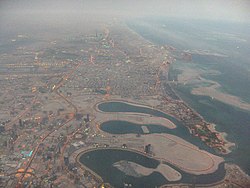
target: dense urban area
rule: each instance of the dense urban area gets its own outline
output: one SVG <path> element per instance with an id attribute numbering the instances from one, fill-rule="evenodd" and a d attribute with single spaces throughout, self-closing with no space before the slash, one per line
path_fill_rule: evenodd
<path id="1" fill-rule="evenodd" d="M 191 54 L 183 54 L 175 57 L 170 54 L 176 49 L 170 46 L 157 46 L 146 40 L 130 29 L 125 24 L 115 23 L 105 25 L 101 25 L 97 28 L 92 26 L 77 35 L 63 37 L 50 41 L 44 36 L 39 40 L 34 39 L 34 36 L 21 33 L 9 41 L 9 47 L 0 53 L 0 81 L 1 85 L 0 98 L 0 159 L 0 187 L 113 187 L 109 182 L 104 182 L 101 176 L 86 166 L 79 162 L 80 156 L 84 153 L 98 149 L 109 148 L 133 151 L 152 158 L 160 158 L 191 174 L 206 174 L 214 172 L 223 160 L 223 158 L 201 150 L 188 142 L 174 136 L 166 134 L 149 134 L 147 127 L 142 126 L 143 134 L 136 135 L 132 134 L 117 135 L 108 133 L 101 129 L 101 124 L 111 120 L 128 121 L 139 124 L 158 124 L 171 129 L 175 127 L 174 123 L 161 117 L 140 113 L 108 113 L 99 109 L 99 105 L 112 101 L 119 101 L 127 104 L 146 107 L 169 115 L 182 122 L 193 136 L 198 138 L 221 156 L 230 152 L 230 147 L 234 144 L 227 141 L 222 133 L 215 131 L 214 126 L 205 120 L 182 100 L 173 88 L 178 83 L 178 79 L 172 81 L 168 75 L 170 65 L 175 62 L 175 58 L 191 58 Z M 225 164 L 226 174 L 223 180 L 210 185 L 195 185 L 195 187 L 245 187 L 249 181 L 249 177 L 234 164 Z M 173 183 L 181 178 L 181 173 L 172 171 L 172 175 L 161 172 L 173 184 L 162 185 L 162 187 L 194 187 L 194 184 L 185 184 Z M 134 165 L 138 169 L 143 168 L 132 163 L 121 162 L 116 164 L 117 168 L 129 175 L 138 176 L 138 172 L 132 170 Z M 197 164 L 191 164 L 183 158 L 181 163 L 177 159 L 179 154 L 164 154 L 160 149 L 179 151 L 186 159 L 197 158 Z M 164 142 L 170 144 L 175 142 L 175 146 L 164 145 Z M 171 168 L 166 166 L 159 168 L 159 172 L 165 168 Z M 131 187 L 125 181 L 124 187 Z M 207 160 L 205 166 L 202 161 Z M 123 165 L 131 167 L 126 169 Z"/>

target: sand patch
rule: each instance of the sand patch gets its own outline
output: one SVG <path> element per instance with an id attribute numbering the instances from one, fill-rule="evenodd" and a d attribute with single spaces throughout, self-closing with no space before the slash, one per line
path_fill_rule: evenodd
<path id="1" fill-rule="evenodd" d="M 203 70 L 196 68 L 191 68 L 187 66 L 183 67 L 185 68 L 178 68 L 178 69 L 183 71 L 182 73 L 178 75 L 178 83 L 186 84 L 190 84 L 195 86 L 196 87 L 192 89 L 191 93 L 195 95 L 209 96 L 210 97 L 217 100 L 227 104 L 232 105 L 245 110 L 250 110 L 250 104 L 246 102 L 241 100 L 239 97 L 220 91 L 221 85 L 218 83 L 214 81 L 203 78 L 202 75 L 217 75 L 221 73 L 215 70 Z M 205 84 L 206 86 L 203 85 Z"/>
<path id="2" fill-rule="evenodd" d="M 143 124 L 152 124 L 164 126 L 170 129 L 172 129 L 176 128 L 176 125 L 171 121 L 165 118 L 157 117 L 146 114 L 136 113 L 102 113 L 98 112 L 98 116 L 96 116 L 96 121 L 102 122 L 114 120 L 119 121 L 128 121 L 133 123 L 142 125 Z"/>
<path id="3" fill-rule="evenodd" d="M 213 85 L 206 87 L 201 87 L 195 88 L 192 90 L 192 94 L 197 95 L 209 96 L 213 99 L 215 99 L 224 103 L 232 105 L 245 110 L 250 110 L 250 104 L 241 100 L 239 97 L 235 96 L 219 91 L 220 86 L 221 87 L 218 83 L 214 82 L 216 83 L 213 82 Z"/>
<path id="4" fill-rule="evenodd" d="M 151 144 L 152 148 L 153 157 L 159 160 L 166 161 L 189 173 L 196 174 L 204 174 L 211 173 L 217 170 L 220 163 L 223 162 L 223 158 L 216 156 L 205 151 L 201 150 L 197 147 L 176 136 L 171 135 L 167 134 L 151 134 L 149 135 L 143 135 L 145 145 Z"/>
<path id="5" fill-rule="evenodd" d="M 176 181 L 180 180 L 182 176 L 181 175 L 179 172 L 169 166 L 165 164 L 159 164 L 157 168 L 156 169 L 150 168 L 145 167 L 136 163 L 130 161 L 126 161 L 122 160 L 124 161 L 120 161 L 113 164 L 113 166 L 117 168 L 121 171 L 130 176 L 137 177 L 147 176 L 153 173 L 154 172 L 158 172 L 162 174 L 168 181 Z"/>

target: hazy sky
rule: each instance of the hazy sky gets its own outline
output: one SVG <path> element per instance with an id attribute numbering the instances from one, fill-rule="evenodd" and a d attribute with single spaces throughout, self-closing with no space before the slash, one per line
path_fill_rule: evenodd
<path id="1" fill-rule="evenodd" d="M 250 0 L 0 0 L 0 17 L 0 23 L 3 18 L 8 19 L 7 15 L 12 13 L 34 15 L 38 14 L 51 15 L 58 15 L 62 14 L 67 15 L 80 14 L 84 15 L 85 14 L 97 15 L 106 14 L 114 16 L 136 17 L 147 16 L 165 16 L 186 18 L 222 20 L 246 22 L 250 22 Z"/>

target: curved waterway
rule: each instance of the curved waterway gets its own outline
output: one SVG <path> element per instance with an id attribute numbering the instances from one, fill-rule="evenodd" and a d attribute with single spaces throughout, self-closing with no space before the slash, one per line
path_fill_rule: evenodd
<path id="1" fill-rule="evenodd" d="M 155 168 L 159 165 L 159 161 L 148 157 L 138 153 L 130 151 L 117 149 L 97 149 L 99 150 L 90 151 L 85 153 L 81 155 L 79 161 L 102 177 L 105 182 L 109 182 L 112 186 L 117 187 L 123 187 L 125 182 L 126 183 L 132 184 L 132 187 L 139 187 L 150 188 L 166 184 L 177 183 L 186 183 L 207 184 L 216 182 L 221 180 L 225 175 L 224 164 L 220 164 L 218 170 L 212 174 L 204 175 L 192 175 L 185 172 L 181 170 L 170 164 L 166 163 L 168 165 L 178 171 L 182 174 L 182 178 L 180 181 L 172 182 L 167 181 L 160 173 L 154 172 L 148 176 L 136 177 L 128 176 L 123 172 L 114 167 L 113 164 L 119 161 L 124 160 L 130 161 L 141 165 L 148 168 Z"/>
<path id="2" fill-rule="evenodd" d="M 141 127 L 142 126 L 146 126 L 150 132 L 151 133 L 166 133 L 174 135 L 180 137 L 188 142 L 189 142 L 195 145 L 201 149 L 205 150 L 209 152 L 217 155 L 214 150 L 209 147 L 205 144 L 198 138 L 191 135 L 187 127 L 183 125 L 180 121 L 173 117 L 161 111 L 144 106 L 139 106 L 124 102 L 103 102 L 105 103 L 101 103 L 97 106 L 99 110 L 103 111 L 104 112 L 130 112 L 147 114 L 159 117 L 162 117 L 167 119 L 171 121 L 176 125 L 176 129 L 170 129 L 166 127 L 160 125 L 148 124 L 141 125 L 125 121 L 109 121 L 102 123 L 100 127 L 101 129 L 102 130 L 111 134 L 126 134 L 133 133 L 138 134 L 143 134 Z"/>
<path id="3" fill-rule="evenodd" d="M 198 49 L 205 50 L 209 48 L 212 51 L 224 54 L 229 57 L 220 58 L 213 56 L 192 54 L 192 61 L 181 61 L 179 60 L 175 63 L 171 64 L 169 72 L 169 80 L 178 80 L 178 75 L 182 73 L 183 66 L 190 66 L 187 68 L 203 70 L 200 75 L 207 80 L 218 82 L 221 86 L 218 90 L 236 96 L 247 102 L 250 102 L 250 92 L 249 85 L 250 75 L 247 71 L 249 67 L 249 41 L 241 44 L 241 50 L 236 52 L 232 45 L 236 44 L 227 37 L 216 37 L 216 40 L 206 40 L 209 38 L 215 38 L 214 31 L 222 33 L 226 33 L 230 30 L 234 29 L 238 36 L 249 36 L 249 27 L 243 24 L 233 23 L 212 22 L 177 19 L 169 19 L 165 18 L 153 19 L 149 18 L 138 21 L 129 22 L 128 25 L 131 29 L 146 39 L 157 45 L 171 45 L 175 47 L 177 53 L 185 49 L 194 50 Z M 206 121 L 216 124 L 216 130 L 227 133 L 227 140 L 235 143 L 237 147 L 229 155 L 225 156 L 226 160 L 237 164 L 250 176 L 250 151 L 249 149 L 250 141 L 249 137 L 250 133 L 250 112 L 245 110 L 240 109 L 207 96 L 203 96 L 193 95 L 191 91 L 197 86 L 194 82 L 189 84 L 179 84 L 172 88 L 177 92 L 181 98 L 200 114 L 203 116 Z M 218 74 L 206 74 L 212 70 L 220 73 Z M 192 39 L 187 42 L 182 41 L 187 39 Z M 175 35 L 178 31 L 178 37 L 174 37 Z M 190 27 L 185 27 L 188 23 Z M 172 55 L 176 55 L 174 51 Z M 167 27 L 162 27 L 163 24 Z"/>
<path id="4" fill-rule="evenodd" d="M 163 112 L 156 109 L 144 106 L 136 105 L 132 105 L 134 104 L 123 102 L 115 101 L 113 102 L 105 102 L 98 104 L 97 108 L 102 111 L 105 112 L 125 112 L 140 113 L 147 114 L 159 117 L 162 117 L 171 120 L 174 124 L 176 121 L 176 119 L 169 115 Z"/>
<path id="5" fill-rule="evenodd" d="M 98 149 L 100 150 L 91 151 L 83 154 L 80 158 L 80 162 L 101 176 L 105 182 L 109 182 L 115 187 L 123 187 L 123 183 L 131 183 L 135 187 L 153 187 L 173 183 L 168 181 L 159 173 L 155 172 L 148 176 L 140 177 L 141 178 L 128 176 L 111 165 L 119 161 L 125 160 L 137 163 L 145 167 L 152 168 L 156 168 L 160 161 L 145 156 L 135 152 L 116 149 Z M 127 112 L 147 114 L 154 116 L 165 118 L 173 122 L 177 127 L 173 129 L 170 129 L 164 126 L 155 124 L 138 124 L 126 121 L 121 121 L 115 120 L 103 122 L 100 127 L 101 130 L 111 134 L 144 134 L 142 130 L 142 126 L 146 126 L 149 130 L 149 134 L 156 133 L 168 133 L 179 137 L 197 146 L 201 149 L 205 150 L 211 153 L 216 154 L 213 150 L 204 144 L 199 138 L 192 136 L 187 128 L 177 119 L 163 112 L 146 106 L 134 105 L 130 103 L 122 102 L 105 102 L 99 104 L 97 107 L 100 111 L 113 113 L 112 112 L 128 113 Z M 224 164 L 220 164 L 218 170 L 212 174 L 202 175 L 193 175 L 185 172 L 172 165 L 167 163 L 171 167 L 178 171 L 182 174 L 182 179 L 174 183 L 190 183 L 205 184 L 213 183 L 221 180 L 224 178 L 225 174 Z"/>

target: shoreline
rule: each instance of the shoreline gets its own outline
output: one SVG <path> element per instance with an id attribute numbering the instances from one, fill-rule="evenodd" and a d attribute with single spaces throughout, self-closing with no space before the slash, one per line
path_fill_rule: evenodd
<path id="1" fill-rule="evenodd" d="M 226 153 L 224 154 L 228 154 L 232 152 L 234 146 L 235 148 L 236 146 L 236 144 L 232 142 L 229 142 L 226 137 L 229 135 L 225 132 L 220 132 L 216 130 L 216 126 L 218 125 L 214 124 L 209 124 L 208 127 L 208 129 L 212 131 L 213 132 L 215 132 L 219 134 L 222 140 L 223 141 L 225 142 L 225 146 L 224 146 L 226 150 Z"/>
<path id="2" fill-rule="evenodd" d="M 215 188 L 218 186 L 226 184 L 231 183 L 241 188 L 243 188 L 245 187 L 239 183 L 244 183 L 244 185 L 249 185 L 250 178 L 240 167 L 235 164 L 231 163 L 225 163 L 225 166 L 226 174 L 222 180 L 212 183 L 202 184 L 196 184 L 197 186 L 202 187 L 208 187 Z M 108 150 L 106 149 L 115 150 L 121 150 L 125 151 L 134 152 L 145 156 L 150 158 L 150 156 L 146 155 L 145 154 L 135 150 L 131 149 L 126 149 L 114 147 L 115 148 L 91 148 L 85 149 L 82 151 L 81 152 L 82 149 L 77 150 L 77 157 L 75 157 L 76 162 L 80 165 L 82 169 L 84 169 L 88 171 L 97 178 L 101 177 L 81 162 L 79 160 L 80 157 L 85 154 L 89 152 L 92 152 L 98 150 Z M 192 185 L 189 183 L 180 183 L 174 184 L 173 182 L 172 186 L 187 186 Z M 238 180 L 232 181 L 230 180 L 231 176 L 233 176 L 232 172 L 238 174 Z M 164 188 L 170 184 L 164 184 L 159 187 Z M 242 177 L 244 182 L 240 182 L 243 180 L 241 179 Z M 102 178 L 102 183 L 106 183 L 107 182 L 103 182 Z"/>
<path id="3" fill-rule="evenodd" d="M 115 163 L 112 165 L 129 176 L 138 177 L 148 176 L 155 172 L 157 172 L 161 174 L 169 181 L 177 181 L 181 180 L 182 176 L 178 171 L 172 168 L 168 165 L 160 163 L 156 168 L 148 168 L 141 165 L 137 163 L 129 161 L 123 160 Z"/>
<path id="4" fill-rule="evenodd" d="M 131 105 L 137 106 L 148 107 L 140 104 L 136 105 L 132 103 L 139 103 L 137 101 L 129 102 L 127 100 L 119 99 L 119 97 L 117 101 L 117 99 L 111 100 L 103 101 L 96 103 L 95 108 L 96 109 L 98 109 L 97 112 L 98 111 L 104 113 L 113 113 L 111 112 L 106 112 L 100 111 L 98 108 L 98 105 L 102 103 L 104 103 L 108 101 L 109 102 L 114 102 L 112 101 L 117 102 L 115 101 L 120 102 L 121 102 L 121 101 L 129 104 L 131 103 L 133 104 Z M 187 106 L 193 110 L 203 121 L 207 122 L 201 115 L 192 108 L 185 102 L 184 102 L 181 97 L 182 102 Z M 215 129 L 213 130 L 219 133 L 220 133 L 220 134 L 226 142 L 230 143 L 230 142 L 226 140 L 226 136 L 222 133 L 217 131 Z M 159 111 L 163 112 L 165 114 L 167 113 L 163 111 L 156 109 Z M 172 115 L 169 116 L 176 118 L 177 119 L 179 118 L 177 118 Z M 122 112 L 117 112 L 120 113 L 124 113 Z M 139 33 L 134 32 L 137 34 Z M 145 38 L 143 37 L 142 37 L 143 39 Z M 140 102 L 142 102 L 141 100 Z"/>
<path id="5" fill-rule="evenodd" d="M 134 153 L 145 156 L 145 157 L 154 159 L 153 157 L 146 154 L 140 151 L 134 149 L 128 148 L 124 148 L 114 147 L 110 147 L 108 148 L 89 148 L 78 153 L 77 162 L 77 163 L 83 167 L 80 168 L 86 169 L 95 176 L 95 174 L 97 178 L 100 177 L 98 174 L 90 169 L 84 164 L 79 161 L 80 156 L 81 156 L 89 152 L 92 152 L 100 150 L 113 150 L 122 151 L 126 151 Z M 175 175 L 171 177 L 174 186 L 174 181 L 181 181 L 182 177 L 182 173 L 177 170 L 174 168 L 173 168 L 167 164 L 165 164 L 174 170 L 175 171 Z M 196 185 L 204 185 L 207 187 L 209 187 L 211 185 L 218 184 L 224 181 L 225 179 L 225 177 L 224 177 L 220 180 L 212 183 L 198 184 Z M 161 163 L 154 169 L 155 170 L 158 168 L 159 171 L 163 170 L 160 168 L 160 164 L 163 164 Z M 159 186 L 162 187 L 169 185 L 169 183 Z M 169 172 L 166 172 L 165 176 L 169 176 Z M 180 183 L 184 185 L 189 185 L 189 183 Z M 180 176 L 181 174 L 181 178 L 180 180 L 176 180 L 180 178 L 179 174 Z M 165 180 L 171 181 L 171 180 L 169 180 L 164 176 L 167 179 Z M 108 182 L 101 182 L 104 183 L 110 183 Z M 154 160 L 158 160 L 160 159 L 156 159 Z M 119 162 L 118 160 L 116 163 Z M 123 173 L 125 173 L 124 171 Z M 161 173 L 160 171 L 159 173 Z M 187 173 L 186 171 L 185 173 Z M 93 172 L 95 173 L 92 173 Z M 173 178 L 175 179 L 172 179 Z"/>
<path id="6" fill-rule="evenodd" d="M 98 112 L 106 114 L 110 114 L 114 113 L 121 114 L 140 114 L 138 115 L 145 114 L 145 113 L 124 112 L 106 112 L 99 109 L 98 107 L 100 104 L 112 102 L 119 102 L 128 104 L 133 106 L 137 106 L 147 108 L 158 111 L 167 115 L 179 121 L 182 121 L 175 117 L 159 109 L 153 108 L 144 104 L 140 104 L 137 102 L 136 101 L 134 105 L 134 101 L 122 99 L 111 99 L 107 101 L 102 101 L 98 102 L 94 105 L 94 109 Z M 202 120 L 203 121 L 208 123 L 207 127 L 211 132 L 215 132 L 219 134 L 220 136 L 218 137 L 222 138 L 222 141 L 225 142 L 224 149 L 227 151 L 224 153 L 219 152 L 219 154 L 224 155 L 226 155 L 232 152 L 231 147 L 236 145 L 235 143 L 231 142 L 226 139 L 226 133 L 217 131 L 214 127 L 214 129 L 210 129 L 209 126 L 212 123 L 207 122 L 201 115 L 192 108 L 184 101 L 182 100 L 183 103 L 188 107 L 193 110 L 193 112 L 199 116 Z M 192 135 L 191 132 L 190 128 L 184 125 L 184 126 L 188 128 L 191 135 Z M 155 116 L 155 117 L 160 118 L 162 117 Z M 209 146 L 207 147 L 211 147 L 211 148 L 213 147 Z M 163 118 L 166 119 L 168 118 Z M 169 118 L 168 120 L 170 121 Z M 205 141 L 204 143 L 206 144 Z M 153 114 L 152 116 L 154 116 Z"/>
<path id="7" fill-rule="evenodd" d="M 246 102 L 241 100 L 239 97 L 233 95 L 227 94 L 229 93 L 224 93 L 218 90 L 221 86 L 217 83 L 216 84 L 208 87 L 200 87 L 192 89 L 191 94 L 201 96 L 207 96 L 217 100 L 221 102 L 232 106 L 238 108 L 242 110 L 250 111 L 250 104 Z M 209 95 L 207 94 L 210 93 Z"/>
<path id="8" fill-rule="evenodd" d="M 133 103 L 129 101 L 129 102 L 126 100 L 122 100 L 116 99 L 114 100 L 103 101 L 99 102 L 101 101 L 98 102 L 98 101 L 95 103 L 94 104 L 96 111 L 104 114 L 110 114 L 113 112 L 103 112 L 99 110 L 98 110 L 97 106 L 98 108 L 98 104 L 105 102 L 110 102 L 114 101 L 119 102 L 124 101 L 131 104 L 132 103 L 133 105 Z M 106 149 L 108 148 L 93 148 L 93 150 Z M 148 106 L 139 104 L 139 106 L 146 107 Z M 129 116 L 130 115 L 132 114 L 125 114 Z M 135 113 L 134 113 L 134 115 L 139 115 Z M 143 114 L 139 114 L 142 115 L 143 118 L 144 114 Z M 120 150 L 123 148 L 117 148 Z M 167 112 L 163 112 L 164 114 Z M 132 150 L 133 152 L 135 151 L 133 150 Z M 122 111 L 121 113 L 123 113 Z M 140 152 L 139 154 L 141 154 Z"/>
<path id="9" fill-rule="evenodd" d="M 104 113 L 98 114 L 98 116 L 96 119 L 97 122 L 98 120 L 99 129 L 100 129 L 102 124 L 107 122 L 114 121 L 120 121 L 127 122 L 138 125 L 138 126 L 149 125 L 157 125 L 168 128 L 169 130 L 177 128 L 177 127 L 171 120 L 164 118 L 152 116 L 150 116 L 149 114 L 135 113 L 130 112 L 132 113 L 130 113 L 114 113 L 116 114 L 110 113 Z"/>

